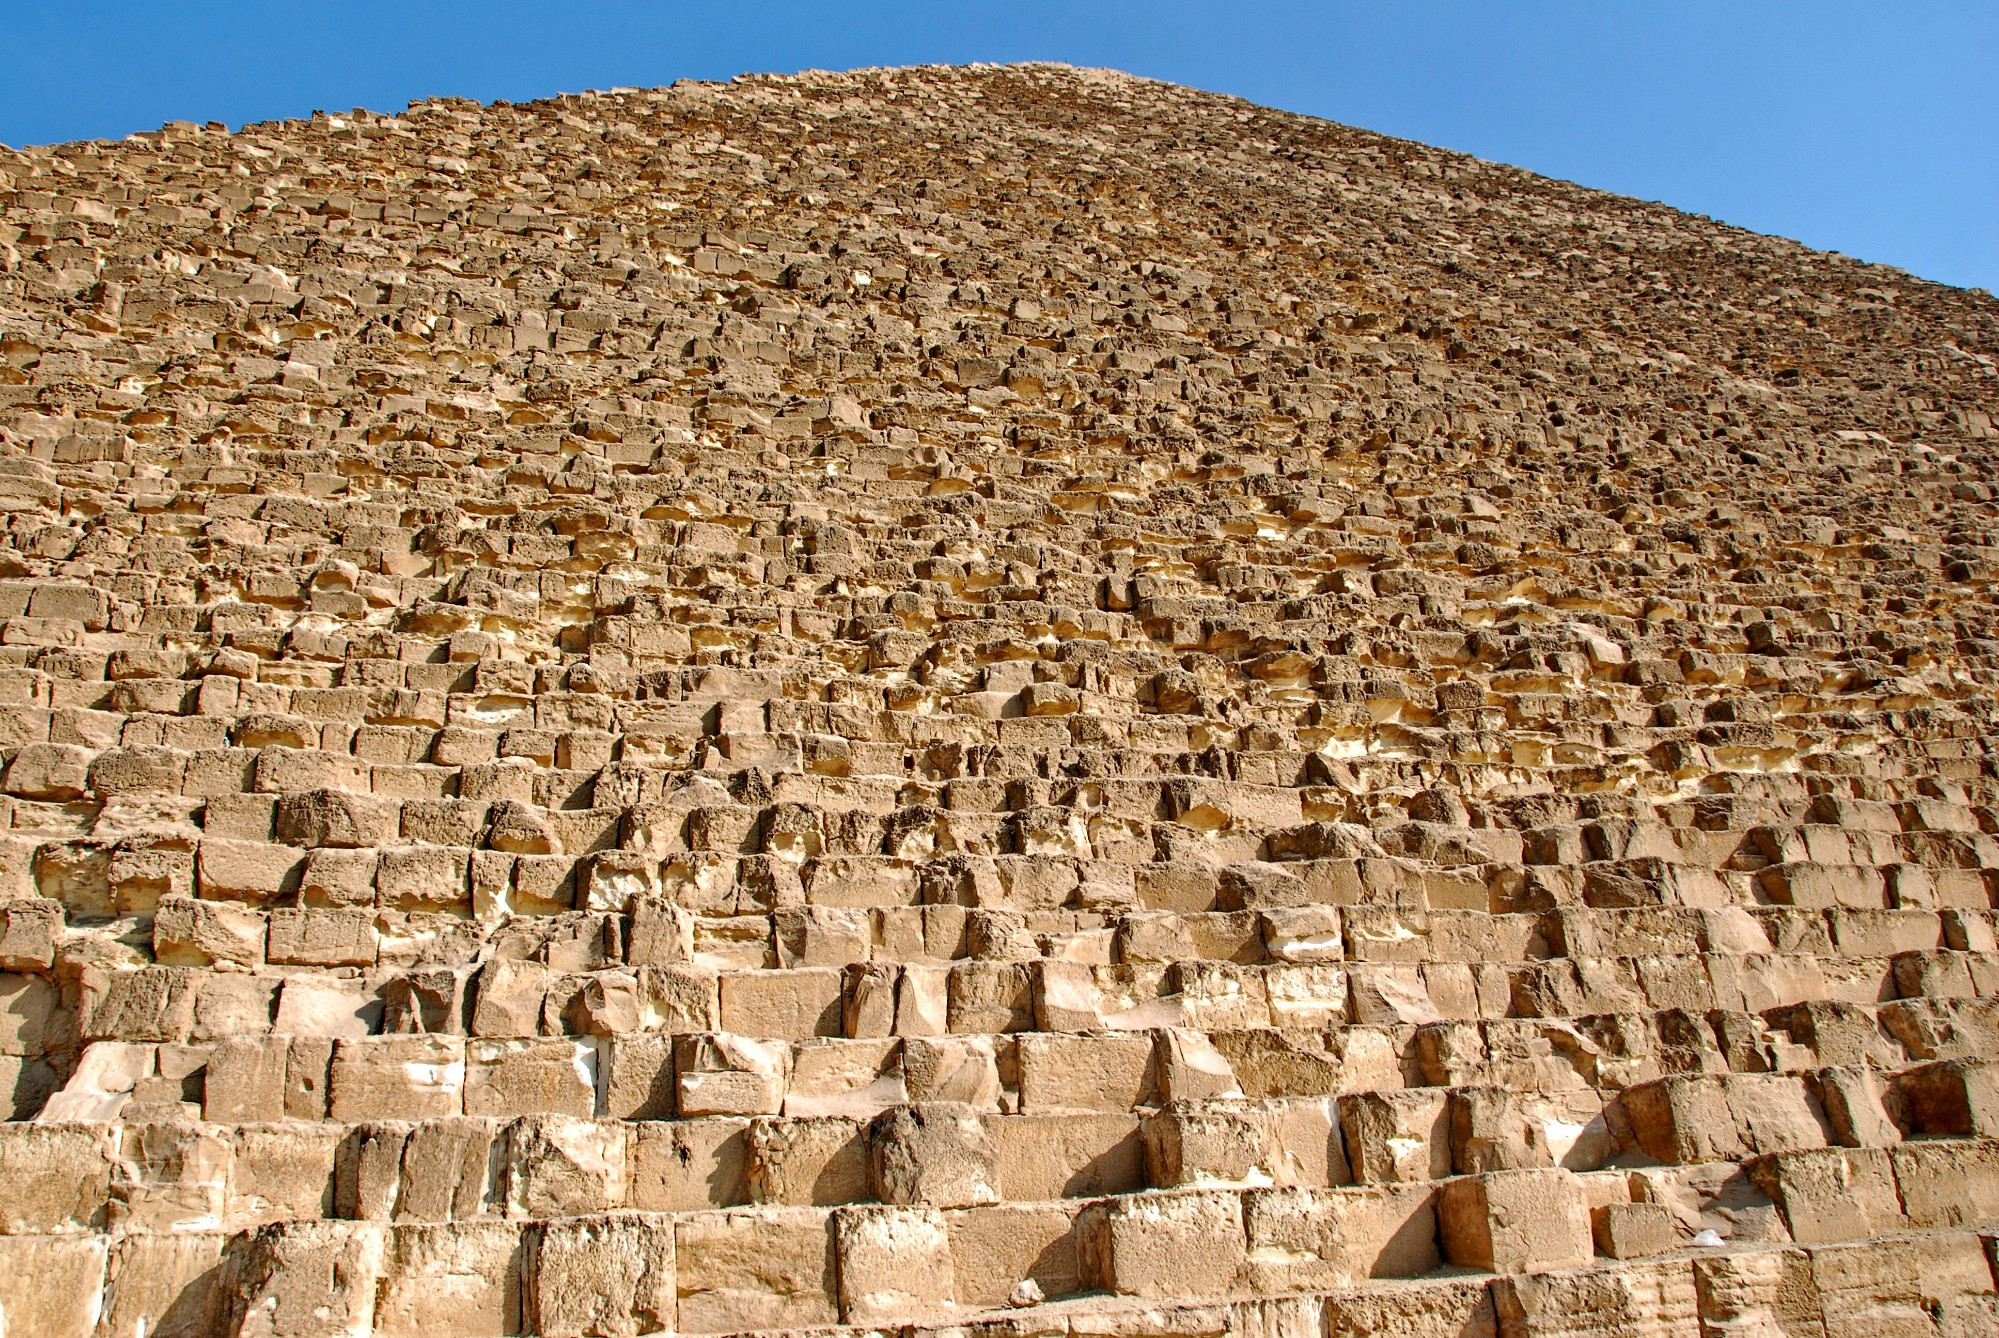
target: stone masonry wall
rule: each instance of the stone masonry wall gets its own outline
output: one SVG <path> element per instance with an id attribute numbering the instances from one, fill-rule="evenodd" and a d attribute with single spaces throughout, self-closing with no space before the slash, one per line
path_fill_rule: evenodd
<path id="1" fill-rule="evenodd" d="M 765 77 L 487 107 L 461 102 L 0 153 L 0 1328 L 5 1338 L 682 1333 L 1637 1335 L 1951 1338 L 1999 1331 L 1992 1258 L 1999 1222 L 1998 303 L 1890 271 L 1439 151 L 1117 74 L 1026 66 Z"/>

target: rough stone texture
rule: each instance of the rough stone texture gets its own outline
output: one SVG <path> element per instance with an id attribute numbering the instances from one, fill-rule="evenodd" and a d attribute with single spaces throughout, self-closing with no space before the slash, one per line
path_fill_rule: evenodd
<path id="1" fill-rule="evenodd" d="M 1443 152 L 1110 73 L 1031 66 L 768 77 L 485 107 L 459 102 L 0 154 L 0 1334 L 824 1333 L 1966 1336 L 1994 1332 L 1999 1187 L 1999 778 L 1994 769 L 1999 309 L 1989 298 Z"/>

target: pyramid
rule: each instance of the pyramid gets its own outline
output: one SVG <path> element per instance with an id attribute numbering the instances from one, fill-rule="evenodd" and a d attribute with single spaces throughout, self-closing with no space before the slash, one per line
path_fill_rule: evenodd
<path id="1" fill-rule="evenodd" d="M 0 154 L 0 1334 L 96 1338 L 792 1333 L 978 1336 L 1980 1335 L 1999 1331 L 1992 1258 L 1999 1225 L 1998 306 L 1991 297 L 1452 153 L 1111 72 L 1034 65 L 824 73 L 200 128 Z"/>

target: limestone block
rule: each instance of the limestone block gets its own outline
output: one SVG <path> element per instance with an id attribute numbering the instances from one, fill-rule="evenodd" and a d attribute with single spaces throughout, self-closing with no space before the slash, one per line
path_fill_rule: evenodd
<path id="1" fill-rule="evenodd" d="M 1952 1335 L 1991 1332 L 1998 1316 L 1991 1267 L 1979 1238 L 1968 1232 L 1937 1232 L 1920 1236 L 1820 1246 L 1810 1251 L 1812 1283 L 1819 1297 L 1827 1338 L 1846 1338 L 1899 1333 Z"/>
<path id="2" fill-rule="evenodd" d="M 1999 1141 L 1941 1139 L 1909 1141 L 1889 1151 L 1895 1184 L 1910 1226 L 1923 1229 L 1991 1227 L 1999 1218 Z"/>
<path id="3" fill-rule="evenodd" d="M 885 1039 L 817 1039 L 800 1042 L 793 1048 L 790 1079 L 784 1102 L 784 1113 L 795 1118 L 842 1117 L 865 1121 L 888 1107 L 905 1104 L 909 1098 L 901 1067 L 901 1042 Z"/>
<path id="4" fill-rule="evenodd" d="M 627 1157 L 630 1179 L 628 1198 L 631 1208 L 662 1212 L 688 1212 L 747 1203 L 748 1119 L 702 1118 L 660 1122 L 642 1122 L 633 1126 L 629 1136 Z"/>
<path id="5" fill-rule="evenodd" d="M 1613 1203 L 1593 1208 L 1591 1218 L 1592 1230 L 1598 1254 L 1615 1259 L 1639 1258 L 1663 1253 L 1679 1247 L 1680 1241 L 1673 1216 L 1663 1205 L 1648 1203 Z"/>
<path id="6" fill-rule="evenodd" d="M 63 934 L 64 916 L 61 903 L 41 897 L 0 902 L 0 972 L 46 972 L 53 963 L 57 945 Z"/>
<path id="7" fill-rule="evenodd" d="M 266 918 L 260 913 L 224 902 L 200 901 L 180 894 L 161 898 L 155 912 L 153 928 L 154 960 L 163 966 L 206 967 L 222 961 L 251 967 L 264 962 L 266 954 Z"/>
<path id="8" fill-rule="evenodd" d="M 117 1150 L 115 1131 L 103 1125 L 73 1125 L 0 1123 L 0 1233 L 10 1236 L 101 1229 Z"/>
<path id="9" fill-rule="evenodd" d="M 1150 1036 L 1027 1034 L 1018 1041 L 1021 1105 L 1024 1113 L 1041 1114 L 1069 1111 L 1113 1113 L 1128 1111 L 1157 1100 L 1157 1079 L 1153 1042 Z"/>
<path id="10" fill-rule="evenodd" d="M 1323 964 L 1344 962 L 1346 954 L 1342 916 L 1338 908 L 1322 905 L 1302 905 L 1264 910 L 1261 915 L 1263 939 L 1270 957 L 1277 961 L 1298 964 Z"/>
<path id="11" fill-rule="evenodd" d="M 83 1039 L 142 1043 L 178 1043 L 187 1040 L 192 1027 L 196 988 L 195 973 L 184 968 L 143 967 L 135 969 L 86 972 L 82 981 L 84 1004 L 80 1025 Z"/>
<path id="12" fill-rule="evenodd" d="M 874 1197 L 863 1125 L 854 1119 L 761 1117 L 751 1120 L 747 1138 L 746 1179 L 749 1199 L 754 1203 L 781 1206 L 835 1205 L 863 1201 Z"/>
<path id="13" fill-rule="evenodd" d="M 362 979 L 299 974 L 286 977 L 279 994 L 277 1013 L 270 1029 L 276 1034 L 298 1037 L 321 1037 L 341 1041 L 367 1039 L 378 1032 L 384 1009 L 380 996 Z"/>
<path id="14" fill-rule="evenodd" d="M 1999 1062 L 1955 1060 L 1916 1066 L 1896 1074 L 1890 1082 L 1889 1101 L 1907 1133 L 1920 1136 L 1999 1137 Z"/>
<path id="15" fill-rule="evenodd" d="M 1434 1186 L 1423 1184 L 1320 1189 L 1299 1188 L 1254 1190 L 1244 1196 L 1244 1218 L 1248 1244 L 1248 1281 L 1258 1290 L 1311 1290 L 1354 1285 L 1370 1278 L 1413 1277 L 1440 1265 Z"/>
<path id="16" fill-rule="evenodd" d="M 373 795 L 333 789 L 313 789 L 279 794 L 276 807 L 276 833 L 278 841 L 297 847 L 377 848 L 395 841 L 399 826 L 399 807 L 394 801 Z"/>
<path id="17" fill-rule="evenodd" d="M 1321 1320 L 1328 1332 L 1338 1334 L 1406 1334 L 1413 1338 L 1456 1338 L 1460 1335 L 1485 1335 L 1499 1332 L 1489 1287 L 1481 1279 L 1457 1278 L 1413 1281 L 1389 1287 L 1363 1288 L 1326 1297 Z"/>
<path id="18" fill-rule="evenodd" d="M 1238 1104 L 1224 1101 L 1172 1105 L 1142 1121 L 1148 1179 L 1155 1188 L 1272 1185 L 1322 1186 L 1349 1182 L 1341 1132 L 1330 1099 L 1303 1098 Z"/>
<path id="19" fill-rule="evenodd" d="M 532 1331 L 546 1338 L 624 1338 L 673 1331 L 678 1306 L 673 1219 L 659 1214 L 619 1213 L 544 1223 L 534 1234 L 525 1267 L 524 1308 Z"/>
<path id="20" fill-rule="evenodd" d="M 107 1222 L 114 1229 L 137 1233 L 211 1230 L 225 1222 L 228 1214 L 236 1147 L 226 1130 L 216 1126 L 160 1122 L 122 1127 Z"/>
<path id="21" fill-rule="evenodd" d="M 1454 1265 L 1499 1273 L 1586 1265 L 1594 1256 L 1590 1217 L 1581 1186 L 1573 1174 L 1559 1169 L 1495 1171 L 1452 1179 L 1438 1192 L 1437 1211 L 1444 1253 Z"/>
<path id="22" fill-rule="evenodd" d="M 956 1287 L 953 1258 L 943 1215 L 935 1208 L 922 1207 L 844 1208 L 834 1214 L 841 1321 L 850 1324 L 897 1322 L 939 1314 L 955 1308 Z"/>
<path id="23" fill-rule="evenodd" d="M 463 1038 L 422 1035 L 338 1040 L 334 1048 L 329 1080 L 329 1109 L 332 1119 L 347 1123 L 375 1119 L 421 1119 L 464 1114 L 469 1085 L 467 1044 Z"/>
<path id="24" fill-rule="evenodd" d="M 426 1120 L 409 1130 L 400 1154 L 394 1215 L 397 1221 L 432 1222 L 463 1220 L 491 1213 L 499 1194 L 493 1152 L 501 1131 L 494 1121 L 472 1118 Z"/>
<path id="25" fill-rule="evenodd" d="M 1436 1089 L 1414 1089 L 1406 1091 L 1353 1093 L 1338 1098 L 1339 1117 L 1345 1137 L 1347 1155 L 1355 1180 L 1364 1184 L 1428 1181 L 1442 1178 L 1451 1174 L 1450 1093 Z"/>
<path id="26" fill-rule="evenodd" d="M 1818 1335 L 1824 1332 L 1821 1306 L 1812 1275 L 1810 1255 L 1796 1248 L 1704 1254 L 1692 1260 L 1698 1311 L 1703 1329 L 1724 1335 L 1765 1333 Z"/>
<path id="27" fill-rule="evenodd" d="M 999 1155 L 985 1121 L 974 1108 L 942 1102 L 890 1108 L 874 1118 L 867 1130 L 868 1157 L 875 1196 L 887 1204 L 956 1208 L 1000 1201 Z"/>
<path id="28" fill-rule="evenodd" d="M 36 1117 L 41 1123 L 94 1123 L 115 1121 L 122 1114 L 136 1089 L 156 1074 L 157 1046 L 100 1040 L 85 1047 L 62 1090 L 52 1095 Z"/>
<path id="29" fill-rule="evenodd" d="M 612 1118 L 642 1120 L 671 1118 L 675 1110 L 675 1082 L 672 1059 L 673 1036 L 640 1032 L 614 1036 L 609 1043 L 603 1098 L 604 1113 Z"/>
<path id="30" fill-rule="evenodd" d="M 717 1030 L 720 1015 L 718 974 L 713 970 L 695 964 L 643 964 L 637 973 L 641 1002 L 641 1022 L 646 1029 L 679 1033 Z"/>
<path id="31" fill-rule="evenodd" d="M 691 1214 L 675 1220 L 675 1248 L 679 1296 L 678 1332 L 699 1334 L 831 1324 L 838 1319 L 835 1241 L 832 1216 L 824 1209 L 767 1208 Z"/>
<path id="32" fill-rule="evenodd" d="M 1005 1304 L 1022 1282 L 1033 1281 L 1047 1299 L 1061 1298 L 1081 1289 L 1071 1207 L 1060 1203 L 1011 1203 L 944 1211 L 942 1218 L 949 1242 L 956 1301 L 962 1307 L 991 1307 Z"/>
<path id="33" fill-rule="evenodd" d="M 1147 1183 L 1139 1116 L 1127 1114 L 1018 1116 L 988 1121 L 997 1154 L 1001 1197 L 1007 1201 L 1034 1201 L 1124 1193 L 1144 1188 Z"/>
<path id="34" fill-rule="evenodd" d="M 278 908 L 270 912 L 267 953 L 273 963 L 328 967 L 343 966 L 373 967 L 376 963 L 380 937 L 372 911 L 346 908 Z"/>
<path id="35" fill-rule="evenodd" d="M 260 841 L 203 836 L 197 855 L 196 876 L 197 891 L 204 900 L 241 902 L 253 905 L 266 905 L 300 888 L 306 859 L 303 851 L 288 845 L 275 845 Z"/>
<path id="36" fill-rule="evenodd" d="M 1216 1048 L 1205 1033 L 1194 1029 L 1176 1028 L 1162 1033 L 1155 1057 L 1158 1096 L 1168 1101 L 1199 1101 L 1204 1099 L 1242 1096 L 1241 1088 L 1227 1057 Z"/>
<path id="37" fill-rule="evenodd" d="M 331 1215 L 342 1132 L 340 1126 L 287 1124 L 237 1126 L 228 1133 L 234 1149 L 230 1158 L 226 1224 L 236 1229 L 276 1220 L 315 1219 Z"/>
<path id="38" fill-rule="evenodd" d="M 274 1223 L 257 1229 L 227 1255 L 223 1271 L 221 1332 L 233 1338 L 333 1338 L 337 1335 L 369 1331 L 376 1319 L 376 1294 L 387 1264 L 388 1244 L 385 1229 L 372 1223 L 295 1221 Z"/>
<path id="39" fill-rule="evenodd" d="M 92 755 L 88 749 L 69 744 L 29 743 L 18 749 L 8 764 L 0 785 L 7 793 L 30 799 L 64 801 L 79 799 L 89 793 L 88 776 Z"/>
<path id="40" fill-rule="evenodd" d="M 1247 1259 L 1241 1202 L 1233 1192 L 1145 1193 L 1090 1206 L 1078 1219 L 1076 1227 L 1082 1275 L 1088 1282 L 1118 1294 L 1149 1297 L 1224 1295 L 1234 1289 Z"/>
<path id="41" fill-rule="evenodd" d="M 507 1217 L 521 1219 L 598 1214 L 626 1207 L 629 1179 L 626 1125 L 621 1122 L 543 1115 L 516 1120 L 507 1126 L 503 1151 L 504 1176 L 503 1203 Z"/>
<path id="42" fill-rule="evenodd" d="M 289 1057 L 289 1040 L 281 1037 L 237 1037 L 224 1040 L 209 1054 L 204 1076 L 203 1118 L 212 1122 L 237 1123 L 270 1122 L 285 1119 L 285 1088 Z"/>
<path id="43" fill-rule="evenodd" d="M 1693 1269 L 1683 1260 L 1644 1262 L 1626 1260 L 1613 1265 L 1517 1274 L 1504 1277 L 1494 1285 L 1494 1304 L 1501 1332 L 1526 1336 L 1603 1332 L 1639 1335 L 1674 1335 L 1700 1332 Z"/>
<path id="44" fill-rule="evenodd" d="M 997 1112 L 1003 1092 L 998 1067 L 998 1049 L 993 1038 L 940 1036 L 907 1038 L 902 1044 L 901 1063 L 904 1083 L 911 1102 L 935 1101 L 966 1105 L 985 1112 Z"/>
<path id="45" fill-rule="evenodd" d="M 1750 1174 L 1782 1209 L 1792 1237 L 1802 1244 L 1858 1239 L 1904 1228 L 1904 1221 L 1893 1168 L 1886 1151 L 1875 1149 L 1826 1148 L 1793 1151 L 1762 1158 L 1750 1165 Z"/>
<path id="46" fill-rule="evenodd" d="M 782 1110 L 791 1060 L 790 1048 L 780 1041 L 761 1041 L 719 1032 L 677 1037 L 674 1050 L 678 1112 L 684 1117 L 704 1115 L 740 1115 L 777 1114 Z"/>
<path id="47" fill-rule="evenodd" d="M 177 1235 L 128 1236 L 108 1244 L 102 1314 L 96 1330 L 98 1334 L 145 1334 L 160 1338 L 202 1338 L 222 1331 L 222 1287 L 225 1237 L 219 1233 L 190 1233 Z"/>
<path id="48" fill-rule="evenodd" d="M 589 1117 L 596 1113 L 600 1047 L 592 1040 L 554 1037 L 510 1040 L 474 1039 L 464 1041 L 463 1114 L 497 1117 L 544 1114 Z"/>
<path id="49" fill-rule="evenodd" d="M 520 1332 L 523 1241 L 520 1226 L 510 1222 L 458 1222 L 444 1225 L 402 1225 L 390 1228 L 374 1315 L 374 1333 L 381 1338 L 432 1338 L 440 1332 L 475 1338 Z"/>

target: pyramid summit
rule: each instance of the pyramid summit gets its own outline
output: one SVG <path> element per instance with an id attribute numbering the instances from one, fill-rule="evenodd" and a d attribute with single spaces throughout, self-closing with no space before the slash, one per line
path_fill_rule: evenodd
<path id="1" fill-rule="evenodd" d="M 1999 304 L 1990 297 L 1445 151 L 1112 72 L 1030 65 L 761 76 L 487 106 L 461 101 L 0 152 L 0 1334 L 86 1338 L 717 1334 L 1092 1335 L 1980 1335 L 1999 1329 L 1999 769 Z"/>

